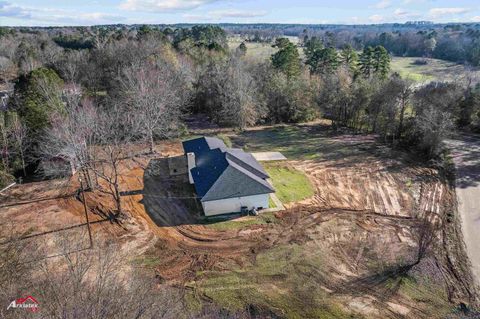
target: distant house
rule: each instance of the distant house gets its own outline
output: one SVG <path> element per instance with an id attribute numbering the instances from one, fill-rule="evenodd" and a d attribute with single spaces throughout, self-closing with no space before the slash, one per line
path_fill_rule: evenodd
<path id="1" fill-rule="evenodd" d="M 266 180 L 269 176 L 263 168 L 252 155 L 240 149 L 227 148 L 223 141 L 216 138 L 202 137 L 182 142 L 187 159 L 190 184 L 194 184 L 196 192 L 200 199 L 206 216 L 218 215 L 229 213 L 240 212 L 243 207 L 260 209 L 269 207 L 269 194 L 275 192 L 274 188 Z"/>
<path id="2" fill-rule="evenodd" d="M 5 111 L 8 109 L 8 105 L 9 97 L 12 96 L 13 92 L 13 87 L 0 86 L 0 111 Z"/>
<path id="3" fill-rule="evenodd" d="M 57 157 L 53 157 L 46 159 L 42 160 L 39 165 L 39 171 L 46 177 L 52 178 L 67 177 L 74 176 L 76 172 L 77 166 L 73 160 L 59 156 L 55 156 Z"/>
<path id="4" fill-rule="evenodd" d="M 80 85 L 73 83 L 67 83 L 69 84 L 65 84 L 63 88 L 63 94 L 66 95 L 66 94 L 70 95 L 81 96 L 82 94 L 82 89 Z"/>

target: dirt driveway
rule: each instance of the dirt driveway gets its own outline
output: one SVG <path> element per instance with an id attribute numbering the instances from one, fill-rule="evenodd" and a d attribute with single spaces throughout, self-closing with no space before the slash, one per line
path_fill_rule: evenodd
<path id="1" fill-rule="evenodd" d="M 453 158 L 456 168 L 456 190 L 458 202 L 458 208 L 462 221 L 462 229 L 468 255 L 472 264 L 472 269 L 478 285 L 480 282 L 480 183 L 480 136 L 462 135 L 447 141 L 447 145 L 451 148 Z"/>

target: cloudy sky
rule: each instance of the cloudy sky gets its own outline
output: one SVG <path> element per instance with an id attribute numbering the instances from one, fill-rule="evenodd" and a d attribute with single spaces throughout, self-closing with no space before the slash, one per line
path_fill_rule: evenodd
<path id="1" fill-rule="evenodd" d="M 309 0 L 5 0 L 0 0 L 0 25 L 46 26 L 51 25 L 84 25 L 122 23 L 217 23 L 221 22 L 254 23 L 262 22 L 273 23 L 344 23 L 348 24 L 365 23 L 401 22 L 413 20 L 426 20 L 438 22 L 480 22 L 480 0 L 474 0 Z"/>

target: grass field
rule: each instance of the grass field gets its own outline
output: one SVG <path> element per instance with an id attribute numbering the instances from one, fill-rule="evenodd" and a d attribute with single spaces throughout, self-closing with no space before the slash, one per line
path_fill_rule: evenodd
<path id="1" fill-rule="evenodd" d="M 270 59 L 271 55 L 275 53 L 278 49 L 272 47 L 272 44 L 268 43 L 259 43 L 245 42 L 247 49 L 247 57 L 259 61 L 267 61 Z M 235 50 L 243 41 L 243 39 L 239 37 L 229 37 L 228 43 L 230 50 Z M 292 42 L 297 44 L 299 40 L 298 37 L 286 37 Z M 303 50 L 299 49 L 300 54 L 303 55 Z"/>
<path id="2" fill-rule="evenodd" d="M 282 203 L 286 203 L 297 202 L 307 198 L 313 196 L 314 192 L 312 185 L 304 173 L 282 163 L 265 163 L 264 167 L 268 173 L 275 188 L 276 194 Z"/>
<path id="3" fill-rule="evenodd" d="M 230 137 L 234 146 L 242 148 L 248 152 L 259 152 L 276 151 L 280 152 L 290 160 L 325 160 L 339 158 L 349 155 L 354 155 L 359 152 L 358 148 L 351 147 L 347 144 L 338 142 L 328 136 L 329 123 L 318 123 L 318 125 L 278 126 L 259 130 L 246 131 L 238 135 Z"/>
<path id="4" fill-rule="evenodd" d="M 391 68 L 392 72 L 398 72 L 402 77 L 411 79 L 413 81 L 421 83 L 433 81 L 452 81 L 460 79 L 466 75 L 467 71 L 471 71 L 475 75 L 480 76 L 480 70 L 469 70 L 463 65 L 437 59 L 421 59 L 427 61 L 427 65 L 417 65 L 413 62 L 421 58 L 411 57 L 393 57 L 392 59 Z"/>
<path id="5" fill-rule="evenodd" d="M 272 309 L 278 316 L 280 311 L 283 318 L 319 318 L 332 319 L 353 318 L 346 312 L 332 299 L 328 296 L 327 292 L 310 280 L 306 274 L 313 270 L 316 276 L 328 276 L 328 271 L 322 268 L 323 261 L 325 254 L 319 246 L 307 251 L 304 247 L 294 244 L 279 246 L 267 251 L 258 254 L 254 263 L 243 267 L 236 266 L 231 272 L 205 272 L 201 274 L 204 279 L 199 282 L 197 287 L 216 302 L 230 310 L 237 310 L 244 309 L 245 305 L 250 305 L 258 309 Z M 307 299 L 310 307 L 304 307 Z M 354 318 L 363 318 L 358 315 Z"/>
<path id="6" fill-rule="evenodd" d="M 467 72 L 472 72 L 474 76 L 480 78 L 480 69 L 475 69 L 469 70 L 466 66 L 452 62 L 436 59 L 426 59 L 415 57 L 392 57 L 391 70 L 400 74 L 403 78 L 407 78 L 418 83 L 424 83 L 434 81 L 452 81 L 464 78 Z M 246 42 L 247 50 L 247 58 L 259 61 L 268 61 L 277 50 L 267 43 L 252 43 Z M 243 39 L 239 37 L 231 37 L 229 40 L 229 46 L 231 50 L 234 50 L 242 43 Z M 425 65 L 417 65 L 413 62 L 419 59 L 425 60 L 429 63 Z M 296 37 L 288 37 L 293 43 L 298 43 L 299 39 Z M 299 48 L 300 57 L 303 57 L 303 50 Z"/>
<path id="7" fill-rule="evenodd" d="M 270 57 L 273 54 L 278 50 L 272 47 L 272 45 L 267 43 L 254 43 L 246 42 L 247 50 L 247 57 L 250 58 L 261 61 L 267 61 Z M 238 38 L 229 38 L 229 49 L 234 50 L 242 43 L 242 39 Z"/>

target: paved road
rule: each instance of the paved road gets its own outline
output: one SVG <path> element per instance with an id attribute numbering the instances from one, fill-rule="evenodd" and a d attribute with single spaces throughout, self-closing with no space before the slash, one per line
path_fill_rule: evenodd
<path id="1" fill-rule="evenodd" d="M 478 283 L 480 284 L 480 136 L 462 135 L 447 141 L 447 144 L 451 149 L 457 171 L 456 187 L 458 203 L 458 208 L 462 221 L 462 229 L 468 255 L 472 264 L 472 269 Z"/>

